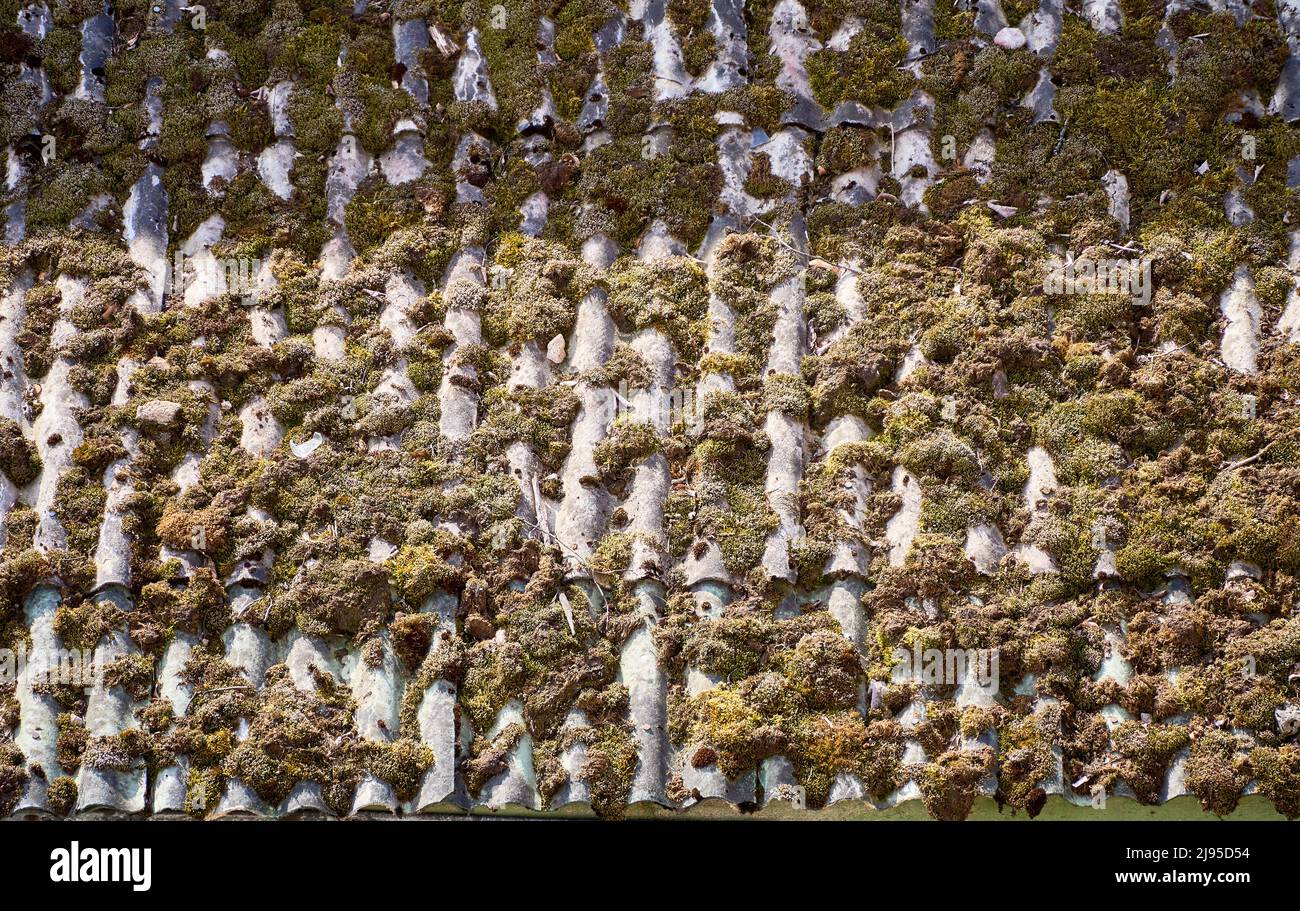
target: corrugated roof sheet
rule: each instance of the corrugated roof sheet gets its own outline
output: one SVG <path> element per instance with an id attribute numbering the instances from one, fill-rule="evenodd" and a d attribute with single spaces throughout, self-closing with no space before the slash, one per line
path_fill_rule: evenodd
<path id="1" fill-rule="evenodd" d="M 1300 630 L 1294 617 L 1300 553 L 1295 184 L 1300 181 L 1295 2 L 1030 2 L 613 0 L 164 2 L 4 3 L 0 47 L 7 173 L 0 324 L 0 630 L 0 815 L 255 815 L 684 809 L 716 798 L 747 809 L 783 801 L 851 816 L 920 802 L 933 817 L 964 818 L 982 797 L 1035 816 L 1052 797 L 1085 807 L 1119 796 L 1154 805 L 1188 794 L 1221 815 L 1256 793 L 1289 817 L 1300 814 Z"/>

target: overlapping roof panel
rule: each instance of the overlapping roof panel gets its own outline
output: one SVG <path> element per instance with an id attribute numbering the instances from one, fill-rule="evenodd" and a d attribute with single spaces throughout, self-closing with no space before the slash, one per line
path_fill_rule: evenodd
<path id="1" fill-rule="evenodd" d="M 1034 2 L 614 0 L 165 2 L 5 2 L 0 40 L 6 173 L 0 300 L 0 673 L 0 816 L 418 814 L 471 811 L 624 814 L 716 805 L 964 818 L 989 800 L 1016 814 L 1127 801 L 1300 814 L 1300 627 L 1294 617 L 1300 553 L 1296 252 L 1300 12 L 1293 3 Z"/>

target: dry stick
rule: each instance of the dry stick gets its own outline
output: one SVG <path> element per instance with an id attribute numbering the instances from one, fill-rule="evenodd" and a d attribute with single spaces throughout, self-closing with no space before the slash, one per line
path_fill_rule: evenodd
<path id="1" fill-rule="evenodd" d="M 1052 156 L 1054 156 L 1059 152 L 1063 145 L 1069 121 L 1069 115 L 1063 121 L 1058 137 L 1053 149 Z"/>
<path id="2" fill-rule="evenodd" d="M 200 689 L 195 691 L 191 699 L 191 704 L 197 701 L 200 696 L 228 691 L 245 690 L 253 690 L 254 688 L 248 684 L 234 685 L 209 689 Z"/>
<path id="3" fill-rule="evenodd" d="M 907 69 L 909 64 L 922 61 L 938 53 L 937 50 L 923 53 L 913 57 L 906 57 L 893 69 L 900 70 Z"/>
<path id="4" fill-rule="evenodd" d="M 1125 252 L 1134 253 L 1138 253 L 1142 252 L 1141 247 L 1130 244 L 1119 244 L 1108 240 L 1103 242 L 1111 248 Z"/>
<path id="5" fill-rule="evenodd" d="M 817 257 L 813 257 L 808 253 L 800 250 L 782 239 L 774 227 L 757 216 L 751 216 L 752 220 L 757 222 L 773 232 L 772 237 L 777 243 L 798 255 L 804 257 L 809 265 L 824 265 L 834 270 L 844 269 L 858 275 L 862 275 L 862 272 L 846 264 L 837 265 L 829 263 Z"/>
<path id="6" fill-rule="evenodd" d="M 562 550 L 566 550 L 582 568 L 591 574 L 591 580 L 600 593 L 605 607 L 608 613 L 608 602 L 603 589 L 595 579 L 595 575 L 591 568 L 574 549 L 569 547 L 556 535 L 553 540 Z M 522 523 L 540 533 L 542 530 L 537 524 L 530 522 L 526 519 L 521 519 Z"/>
<path id="7" fill-rule="evenodd" d="M 1188 343 L 1183 343 L 1164 351 L 1160 351 L 1148 356 L 1146 355 L 1140 356 L 1146 360 L 1169 355 L 1188 350 L 1189 346 Z"/>
<path id="8" fill-rule="evenodd" d="M 1247 466 L 1256 462 L 1271 448 L 1279 441 L 1275 439 L 1266 445 L 1253 455 L 1234 462 L 1222 470 L 1227 471 L 1232 471 L 1239 468 Z"/>

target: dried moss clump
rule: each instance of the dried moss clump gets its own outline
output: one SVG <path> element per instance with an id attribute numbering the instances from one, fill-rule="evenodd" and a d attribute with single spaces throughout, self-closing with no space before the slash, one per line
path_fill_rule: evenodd
<path id="1" fill-rule="evenodd" d="M 19 425 L 13 420 L 6 418 L 0 418 L 0 469 L 17 486 L 25 486 L 36 478 L 40 471 L 41 461 L 34 444 L 25 438 Z"/>

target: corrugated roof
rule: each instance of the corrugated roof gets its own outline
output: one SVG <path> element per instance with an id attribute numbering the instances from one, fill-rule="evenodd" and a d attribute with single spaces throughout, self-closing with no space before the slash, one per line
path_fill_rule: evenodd
<path id="1" fill-rule="evenodd" d="M 625 815 L 728 804 L 962 818 L 994 801 L 1017 811 L 1195 798 L 1207 812 L 1231 813 L 1245 795 L 1300 814 L 1300 628 L 1293 617 L 1300 555 L 1296 252 L 1296 6 L 1214 2 L 870 2 L 579 0 L 210 3 L 7 3 L 0 38 L 7 168 L 0 332 L 0 644 L 11 669 L 0 682 L 0 815 L 330 815 L 488 811 Z"/>

